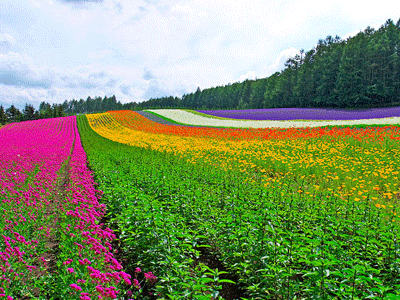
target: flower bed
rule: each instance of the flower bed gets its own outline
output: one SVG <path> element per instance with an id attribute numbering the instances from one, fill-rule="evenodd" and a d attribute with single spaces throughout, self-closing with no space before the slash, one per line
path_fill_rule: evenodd
<path id="1" fill-rule="evenodd" d="M 217 117 L 248 120 L 296 120 L 300 119 L 311 120 L 354 120 L 378 118 L 399 117 L 400 115 L 400 107 L 395 107 L 391 108 L 380 108 L 356 110 L 333 109 L 299 108 L 286 108 L 264 109 L 234 110 L 198 110 L 198 112 Z"/>
<path id="2" fill-rule="evenodd" d="M 275 120 L 273 119 L 264 120 L 222 119 L 214 118 L 199 113 L 176 109 L 158 109 L 156 110 L 147 110 L 169 119 L 182 124 L 199 126 L 222 127 L 249 128 L 280 128 L 303 127 L 337 126 L 344 125 L 376 124 L 400 124 L 400 117 L 391 117 L 367 119 L 339 120 L 333 120 L 334 118 L 329 115 L 328 120 L 317 120 L 310 116 L 307 120 L 305 115 L 302 116 L 298 115 L 289 120 L 290 113 L 288 112 L 282 114 L 282 119 Z"/>
<path id="3" fill-rule="evenodd" d="M 130 275 L 122 271 L 122 266 L 114 256 L 111 242 L 116 238 L 112 230 L 99 223 L 105 212 L 105 205 L 101 205 L 98 201 L 99 192 L 95 190 L 93 177 L 86 164 L 86 156 L 82 147 L 76 123 L 76 117 L 61 118 L 24 122 L 8 125 L 0 130 L 0 155 L 2 159 L 0 163 L 0 207 L 3 214 L 0 220 L 0 232 L 3 241 L 0 245 L 0 297 L 11 299 L 26 297 L 46 298 L 56 296 L 65 299 L 85 299 L 116 298 L 131 286 Z"/>

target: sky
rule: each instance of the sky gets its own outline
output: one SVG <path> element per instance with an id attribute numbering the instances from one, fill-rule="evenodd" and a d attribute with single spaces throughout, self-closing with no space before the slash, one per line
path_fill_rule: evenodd
<path id="1" fill-rule="evenodd" d="M 0 103 L 7 108 L 12 104 L 22 109 L 27 102 L 38 108 L 39 102 L 61 103 L 65 100 L 114 95 L 121 103 L 136 102 L 164 96 L 181 96 L 195 91 L 198 86 L 202 89 L 250 79 L 263 78 L 283 69 L 285 61 L 303 49 L 307 51 L 313 48 L 320 39 L 337 35 L 344 39 L 364 30 L 368 26 L 377 29 L 390 18 L 396 23 L 400 16 L 400 1 L 305 0 L 98 0 L 0 0 Z"/>

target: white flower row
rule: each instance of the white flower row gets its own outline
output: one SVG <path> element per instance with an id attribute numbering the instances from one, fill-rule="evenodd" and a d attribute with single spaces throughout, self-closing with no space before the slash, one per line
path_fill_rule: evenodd
<path id="1" fill-rule="evenodd" d="M 270 120 L 272 121 L 262 120 L 232 120 L 209 118 L 186 111 L 177 109 L 154 109 L 146 111 L 153 112 L 179 123 L 190 125 L 201 126 L 226 127 L 249 128 L 272 128 L 307 127 L 314 127 L 330 125 L 351 125 L 368 124 L 366 125 L 375 124 L 400 124 L 400 117 L 381 118 L 354 120 L 335 120 L 311 121 L 307 120 L 303 121 L 294 120 L 282 121 Z"/>

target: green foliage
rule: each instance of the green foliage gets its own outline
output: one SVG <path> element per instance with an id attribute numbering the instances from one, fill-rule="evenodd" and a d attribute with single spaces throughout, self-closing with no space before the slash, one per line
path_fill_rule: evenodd
<path id="1" fill-rule="evenodd" d="M 7 117 L 3 106 L 1 104 L 0 106 L 0 125 L 4 125 L 6 123 L 7 119 Z"/>
<path id="2" fill-rule="evenodd" d="M 206 272 L 210 272 L 209 268 L 197 262 L 200 254 L 201 235 L 187 224 L 187 212 L 183 218 L 180 213 L 182 209 L 180 201 L 171 198 L 166 192 L 169 188 L 165 181 L 162 173 L 163 169 L 158 170 L 159 156 L 170 159 L 165 155 L 154 152 L 147 154 L 146 150 L 112 142 L 99 136 L 91 130 L 85 117 L 78 117 L 78 124 L 82 139 L 91 167 L 95 172 L 99 186 L 104 192 L 104 197 L 110 217 L 119 235 L 124 253 L 131 263 L 128 267 L 131 271 L 138 267 L 149 269 L 159 278 L 157 290 L 170 299 L 198 299 L 196 295 L 202 295 L 216 293 L 218 282 L 214 284 L 207 277 Z M 171 163 L 183 164 L 171 158 Z"/>
<path id="3" fill-rule="evenodd" d="M 83 116 L 77 119 L 90 166 L 94 171 L 109 212 L 109 217 L 119 234 L 121 246 L 130 263 L 129 268 L 141 267 L 151 269 L 159 279 L 155 287 L 161 299 L 211 299 L 212 295 L 217 295 L 221 287 L 220 271 L 212 269 L 201 263 L 202 248 L 206 247 L 223 263 L 230 273 L 238 275 L 238 283 L 245 288 L 248 299 L 394 299 L 400 297 L 400 265 L 399 224 L 391 214 L 374 206 L 371 201 L 350 202 L 339 198 L 328 192 L 319 192 L 309 196 L 297 192 L 300 187 L 307 188 L 307 183 L 291 179 L 281 186 L 264 188 L 259 172 L 248 174 L 233 166 L 229 172 L 209 163 L 190 163 L 176 156 L 112 142 L 94 133 L 87 124 L 87 119 Z"/>
<path id="4" fill-rule="evenodd" d="M 3 125 L 7 123 L 26 121 L 47 118 L 53 118 L 66 116 L 65 115 L 62 104 L 55 104 L 49 105 L 51 104 L 44 102 L 40 103 L 39 110 L 37 110 L 30 104 L 26 104 L 22 112 L 17 108 L 13 105 L 12 105 L 4 111 L 4 107 L 0 105 L 0 125 Z"/>
<path id="5" fill-rule="evenodd" d="M 115 95 L 114 95 L 110 97 L 105 96 L 104 98 L 96 97 L 93 100 L 90 96 L 86 100 L 82 99 L 78 100 L 80 101 L 74 99 L 70 100 L 65 100 L 62 105 L 64 110 L 68 114 L 77 114 L 98 112 L 102 112 L 112 110 L 120 110 L 124 108 L 120 101 L 117 101 Z M 123 109 L 134 109 L 136 103 L 131 103 L 130 107 L 126 107 Z"/>
<path id="6" fill-rule="evenodd" d="M 39 118 L 39 114 L 32 105 L 28 104 L 26 104 L 24 109 L 23 112 L 23 120 L 25 121 L 30 120 L 34 120 Z"/>
<path id="7" fill-rule="evenodd" d="M 43 102 L 40 103 L 39 108 L 39 113 L 37 116 L 37 118 L 52 118 L 61 117 L 65 116 L 64 108 L 62 104 L 52 104 L 43 101 Z"/>
<path id="8" fill-rule="evenodd" d="M 170 96 L 161 98 L 153 99 L 140 103 L 132 102 L 123 104 L 119 101 L 117 101 L 115 95 L 109 97 L 105 96 L 104 98 L 96 97 L 93 100 L 90 96 L 86 100 L 82 99 L 78 100 L 80 101 L 74 99 L 70 100 L 65 100 L 62 105 L 64 110 L 67 114 L 81 114 L 88 113 L 103 112 L 113 110 L 139 110 L 160 107 L 170 108 L 174 107 L 178 107 L 179 103 L 179 98 Z"/>
<path id="9" fill-rule="evenodd" d="M 236 83 L 203 90 L 197 97 L 202 101 L 193 102 L 193 94 L 184 95 L 180 102 L 180 106 L 188 108 L 229 109 L 296 107 L 343 108 L 365 108 L 400 105 L 399 99 L 400 93 L 400 27 L 389 20 L 377 31 L 369 27 L 364 31 L 346 40 L 341 40 L 338 36 L 334 38 L 329 36 L 324 40 L 320 40 L 315 48 L 305 53 L 302 49 L 300 54 L 287 60 L 284 70 L 269 77 L 255 80 L 247 80 L 241 83 Z M 237 101 L 229 100 L 233 98 Z"/>
<path id="10" fill-rule="evenodd" d="M 22 121 L 23 117 L 23 116 L 19 110 L 18 108 L 17 108 L 13 105 L 12 105 L 7 109 L 6 109 L 5 113 L 7 120 L 7 122 L 17 122 Z"/>

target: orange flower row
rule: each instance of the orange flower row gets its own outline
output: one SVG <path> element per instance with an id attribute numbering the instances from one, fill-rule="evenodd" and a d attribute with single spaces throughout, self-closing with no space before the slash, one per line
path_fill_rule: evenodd
<path id="1" fill-rule="evenodd" d="M 162 134 L 170 134 L 179 136 L 196 137 L 202 137 L 245 140 L 252 139 L 277 139 L 316 138 L 324 136 L 332 137 L 334 139 L 341 137 L 351 137 L 357 140 L 364 140 L 367 138 L 371 138 L 382 141 L 385 137 L 400 140 L 400 127 L 390 126 L 374 128 L 370 128 L 361 130 L 357 128 L 317 128 L 281 128 L 259 129 L 244 129 L 222 128 L 194 127 L 167 125 L 160 124 L 149 120 L 136 112 L 127 110 L 123 111 L 108 111 L 121 125 L 132 129 L 151 133 Z"/>

